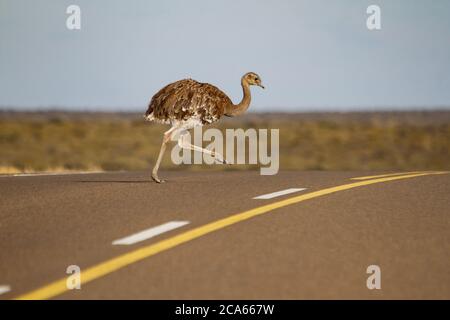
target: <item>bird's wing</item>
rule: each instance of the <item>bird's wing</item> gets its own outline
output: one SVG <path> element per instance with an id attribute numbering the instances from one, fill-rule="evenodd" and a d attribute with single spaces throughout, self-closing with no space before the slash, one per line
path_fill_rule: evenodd
<path id="1" fill-rule="evenodd" d="M 153 96 L 146 114 L 153 114 L 154 118 L 165 121 L 172 120 L 184 121 L 193 118 L 199 118 L 204 123 L 210 123 L 218 120 L 224 113 L 226 106 L 232 102 L 224 93 L 215 86 L 205 83 L 201 83 L 191 79 L 185 79 L 173 83 L 166 86 Z"/>
<path id="2" fill-rule="evenodd" d="M 195 113 L 200 115 L 200 119 L 201 119 L 203 123 L 211 123 L 216 121 L 220 119 L 224 114 L 227 107 L 232 104 L 232 103 L 228 96 L 216 87 L 210 84 L 205 83 L 201 83 L 200 90 L 196 91 L 195 100 Z"/>

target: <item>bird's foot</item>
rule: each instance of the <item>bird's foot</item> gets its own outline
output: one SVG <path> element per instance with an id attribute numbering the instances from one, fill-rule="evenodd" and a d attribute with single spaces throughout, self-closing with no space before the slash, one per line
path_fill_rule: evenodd
<path id="1" fill-rule="evenodd" d="M 218 157 L 216 157 L 215 160 L 218 164 L 229 164 L 225 159 Z"/>
<path id="2" fill-rule="evenodd" d="M 157 183 L 163 183 L 166 181 L 161 179 L 160 179 L 156 173 L 152 173 L 152 175 L 151 176 L 153 180 Z"/>

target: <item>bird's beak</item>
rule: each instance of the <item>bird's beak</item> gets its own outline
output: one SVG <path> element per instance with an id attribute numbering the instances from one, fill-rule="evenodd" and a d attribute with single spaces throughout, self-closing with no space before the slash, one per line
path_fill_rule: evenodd
<path id="1" fill-rule="evenodd" d="M 265 87 L 261 84 L 256 84 L 263 89 L 265 89 Z"/>

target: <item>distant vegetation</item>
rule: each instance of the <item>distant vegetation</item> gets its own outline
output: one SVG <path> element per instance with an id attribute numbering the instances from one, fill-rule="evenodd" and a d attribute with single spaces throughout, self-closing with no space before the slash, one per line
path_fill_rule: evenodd
<path id="1" fill-rule="evenodd" d="M 280 169 L 311 170 L 450 170 L 450 111 L 435 112 L 372 113 L 249 114 L 239 118 L 228 118 L 215 126 L 222 130 L 226 128 L 280 128 Z M 0 112 L 0 173 L 38 171 L 91 170 L 149 170 L 157 157 L 163 133 L 168 127 L 145 122 L 140 114 L 78 113 L 51 112 L 32 113 Z M 167 152 L 161 169 L 194 169 L 230 170 L 249 169 L 249 166 L 236 165 L 230 166 L 184 165 L 176 166 L 170 162 L 170 153 Z"/>

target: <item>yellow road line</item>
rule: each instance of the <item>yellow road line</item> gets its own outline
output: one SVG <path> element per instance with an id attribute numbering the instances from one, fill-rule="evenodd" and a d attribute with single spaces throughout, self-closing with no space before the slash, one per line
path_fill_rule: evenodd
<path id="1" fill-rule="evenodd" d="M 395 173 L 376 175 L 371 176 L 355 177 L 350 179 L 353 180 L 364 180 L 376 178 L 380 178 L 393 176 L 406 175 L 420 173 L 424 173 L 420 171 L 416 171 L 414 172 L 407 172 Z"/>
<path id="2" fill-rule="evenodd" d="M 341 191 L 368 185 L 385 182 L 416 177 L 437 174 L 443 174 L 448 172 L 423 172 L 419 173 L 400 176 L 388 177 L 357 182 L 328 188 L 297 196 L 262 206 L 229 216 L 225 218 L 212 222 L 150 245 L 137 249 L 93 266 L 81 272 L 81 279 L 83 285 L 134 263 L 205 235 L 245 220 L 258 216 L 276 209 L 311 199 Z M 66 277 L 20 296 L 15 299 L 48 299 L 68 291 L 66 284 Z"/>

